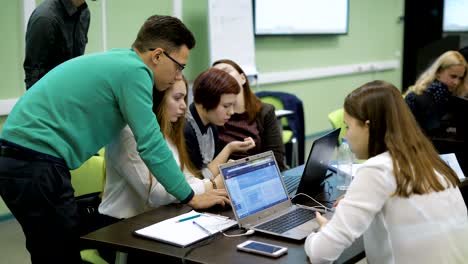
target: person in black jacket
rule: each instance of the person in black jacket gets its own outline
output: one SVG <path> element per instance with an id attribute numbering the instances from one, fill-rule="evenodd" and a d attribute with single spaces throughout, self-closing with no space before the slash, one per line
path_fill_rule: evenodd
<path id="1" fill-rule="evenodd" d="M 46 0 L 39 5 L 33 12 L 28 22 L 25 40 L 25 60 L 23 65 L 25 73 L 25 77 L 26 89 L 28 89 L 47 73 L 58 65 L 72 58 L 83 55 L 88 41 L 87 37 L 90 21 L 90 13 L 85 0 Z"/>
<path id="2" fill-rule="evenodd" d="M 450 113 L 451 111 L 449 101 L 452 96 L 465 96 L 468 92 L 468 87 L 466 82 L 467 70 L 467 63 L 462 54 L 456 51 L 447 51 L 439 57 L 436 60 L 419 78 L 413 86 L 409 87 L 405 100 L 417 121 L 420 126 L 429 137 L 445 137 L 455 132 L 450 119 Z"/>

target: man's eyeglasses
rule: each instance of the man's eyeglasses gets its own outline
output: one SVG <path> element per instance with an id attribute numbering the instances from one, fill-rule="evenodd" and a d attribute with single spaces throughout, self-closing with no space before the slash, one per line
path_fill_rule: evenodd
<path id="1" fill-rule="evenodd" d="M 164 51 L 162 52 L 179 67 L 176 69 L 180 72 L 182 72 L 184 70 L 185 66 L 181 64 L 172 57 L 167 53 Z"/>
<path id="2" fill-rule="evenodd" d="M 185 69 L 185 65 L 183 65 L 177 61 L 167 53 L 164 50 L 163 52 L 165 56 L 166 56 L 177 65 L 177 71 L 181 72 Z M 156 49 L 153 48 L 148 50 L 153 51 Z"/>

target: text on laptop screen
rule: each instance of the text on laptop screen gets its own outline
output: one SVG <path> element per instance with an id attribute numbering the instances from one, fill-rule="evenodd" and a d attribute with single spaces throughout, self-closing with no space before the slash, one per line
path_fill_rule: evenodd
<path id="1" fill-rule="evenodd" d="M 280 174 L 272 157 L 266 157 L 264 158 L 255 160 L 227 168 L 223 168 L 223 174 L 227 187 L 230 191 L 232 205 L 236 211 L 237 215 L 241 219 L 264 209 L 288 200 L 288 196 L 282 183 Z"/>

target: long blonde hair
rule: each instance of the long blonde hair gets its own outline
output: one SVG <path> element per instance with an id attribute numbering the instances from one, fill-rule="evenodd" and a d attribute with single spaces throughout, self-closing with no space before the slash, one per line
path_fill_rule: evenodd
<path id="1" fill-rule="evenodd" d="M 452 66 L 460 65 L 464 67 L 465 71 L 462 82 L 458 86 L 454 92 L 453 90 L 454 95 L 461 96 L 465 95 L 468 86 L 467 81 L 467 63 L 465 59 L 462 54 L 457 51 L 447 51 L 438 57 L 430 67 L 422 73 L 414 85 L 409 87 L 407 93 L 413 92 L 419 95 L 423 93 L 427 88 L 436 78 L 437 74 L 446 69 Z"/>
<path id="2" fill-rule="evenodd" d="M 344 108 L 347 114 L 358 120 L 363 124 L 369 120 L 369 137 L 368 148 L 369 158 L 388 151 L 392 159 L 397 186 L 395 196 L 408 197 L 414 194 L 424 194 L 432 192 L 442 191 L 448 187 L 455 187 L 459 182 L 457 175 L 439 156 L 431 142 L 422 132 L 398 89 L 391 84 L 383 81 L 373 81 L 363 85 L 349 94 L 345 99 Z M 442 175 L 447 185 L 441 182 L 437 176 L 436 171 Z"/>
<path id="3" fill-rule="evenodd" d="M 173 88 L 169 88 L 164 92 L 159 92 L 158 96 L 154 96 L 154 101 L 153 110 L 156 115 L 161 131 L 165 138 L 169 139 L 176 145 L 179 155 L 180 167 L 183 172 L 186 167 L 190 172 L 197 177 L 201 177 L 201 173 L 196 168 L 190 160 L 186 145 L 184 133 L 185 121 L 184 117 L 179 118 L 175 123 L 171 122 L 169 118 L 167 105 L 167 101 L 170 95 L 169 91 Z M 188 86 L 187 81 L 183 75 L 183 81 L 188 93 Z M 185 96 L 184 100 L 187 106 L 188 101 L 187 96 Z"/>

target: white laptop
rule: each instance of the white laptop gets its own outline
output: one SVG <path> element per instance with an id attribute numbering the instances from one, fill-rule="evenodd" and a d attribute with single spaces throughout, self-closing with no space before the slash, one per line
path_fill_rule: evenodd
<path id="1" fill-rule="evenodd" d="M 273 152 L 269 151 L 218 166 L 223 179 L 225 186 L 231 200 L 233 211 L 240 227 L 296 240 L 300 240 L 304 239 L 312 232 L 317 230 L 319 226 L 315 219 L 315 211 L 311 208 L 292 204 L 285 186 L 279 169 L 275 160 Z"/>

